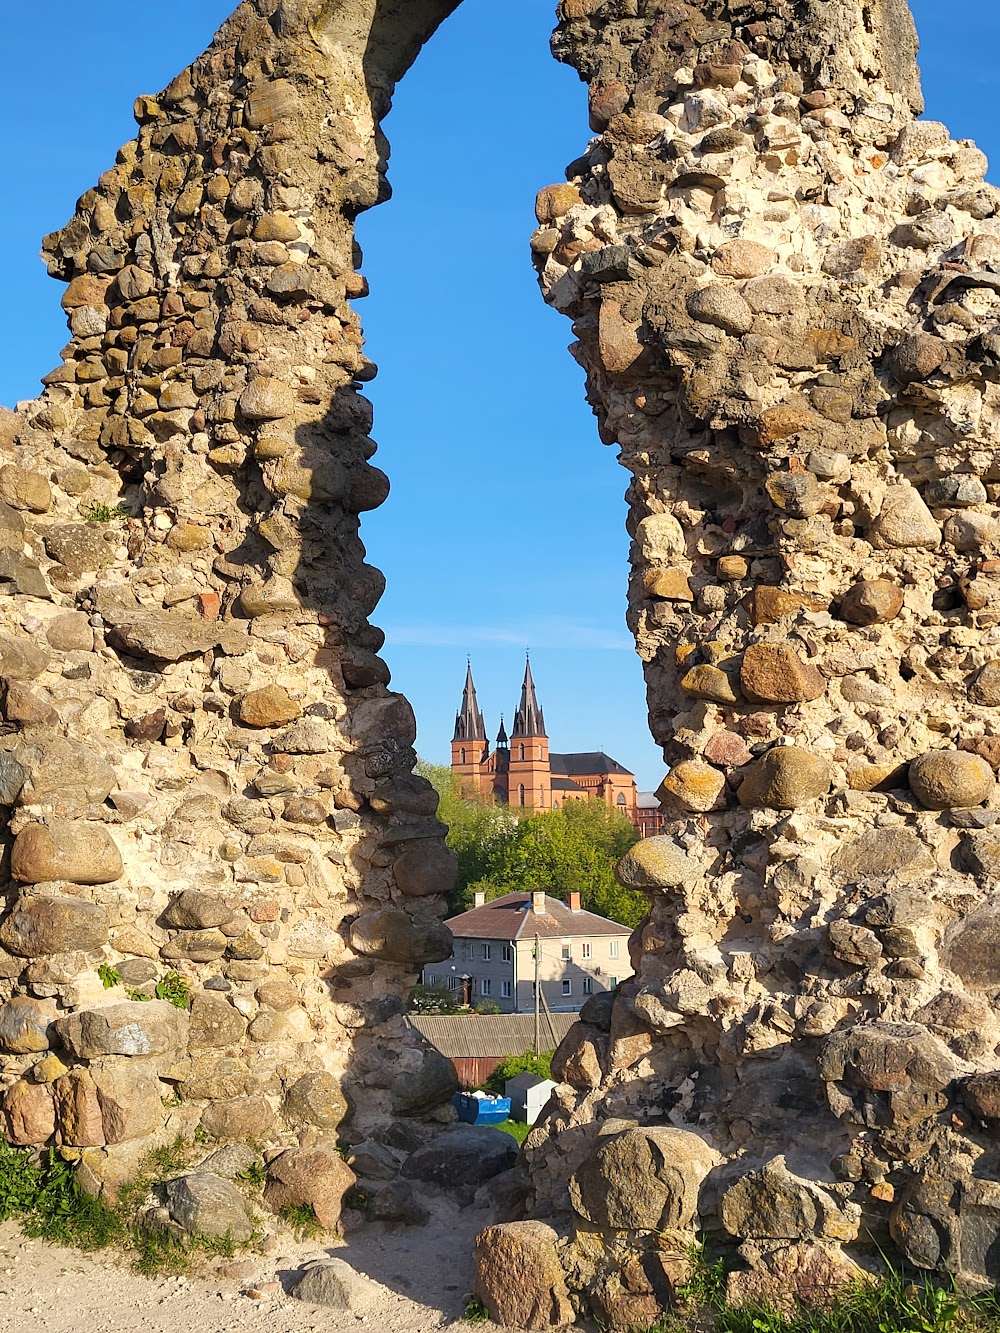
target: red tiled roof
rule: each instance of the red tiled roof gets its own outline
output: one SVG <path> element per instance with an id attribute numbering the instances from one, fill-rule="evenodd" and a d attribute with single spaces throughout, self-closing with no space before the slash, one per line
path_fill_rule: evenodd
<path id="1" fill-rule="evenodd" d="M 447 920 L 446 924 L 456 938 L 472 938 L 514 941 L 538 935 L 543 938 L 563 938 L 569 936 L 628 936 L 631 932 L 629 927 L 587 911 L 573 912 L 561 900 L 545 895 L 546 913 L 540 914 L 531 911 L 532 894 L 528 893 L 509 893 Z"/>

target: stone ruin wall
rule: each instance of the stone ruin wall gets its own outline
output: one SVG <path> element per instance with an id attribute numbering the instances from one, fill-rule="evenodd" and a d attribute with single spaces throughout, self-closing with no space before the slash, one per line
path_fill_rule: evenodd
<path id="1" fill-rule="evenodd" d="M 546 300 L 571 317 L 603 439 L 621 445 L 634 541 L 629 617 L 646 670 L 652 729 L 667 759 L 668 833 L 629 854 L 620 873 L 652 906 L 634 941 L 636 980 L 590 1002 L 555 1060 L 561 1085 L 517 1172 L 494 1191 L 498 1219 L 478 1244 L 479 1287 L 494 1316 L 525 1327 L 552 1327 L 586 1310 L 619 1327 L 655 1317 L 699 1232 L 728 1239 L 745 1261 L 730 1295 L 821 1293 L 893 1241 L 915 1265 L 994 1283 L 1000 1216 L 997 906 L 1000 641 L 998 402 L 1000 205 L 981 152 L 914 116 L 920 109 L 912 25 L 903 0 L 562 0 L 554 48 L 590 84 L 593 142 L 560 184 L 541 191 L 533 250 Z M 379 128 L 395 81 L 454 2 L 256 0 L 237 9 L 208 52 L 158 97 L 138 99 L 139 135 L 45 248 L 73 335 L 41 398 L 0 417 L 5 708 L 0 775 L 10 815 L 8 912 L 0 925 L 5 1118 L 12 1141 L 79 1148 L 85 1179 L 113 1188 L 151 1142 L 183 1132 L 318 1151 L 373 1135 L 382 1161 L 415 1146 L 451 1086 L 437 1061 L 406 1041 L 401 1013 L 416 967 L 449 952 L 441 895 L 452 874 L 430 788 L 412 776 L 413 713 L 389 685 L 370 615 L 383 587 L 358 538 L 358 515 L 386 498 L 360 385 L 373 376 L 350 300 L 365 294 L 350 223 L 384 194 Z M 170 969 L 190 979 L 191 1011 L 127 996 L 151 991 Z M 129 517 L 98 524 L 83 516 L 122 501 Z M 99 963 L 117 968 L 122 988 L 104 990 Z"/>
<path id="2" fill-rule="evenodd" d="M 316 6 L 263 1 L 239 6 L 208 51 L 158 96 L 137 99 L 138 136 L 80 202 L 73 220 L 43 242 L 50 273 L 62 281 L 71 337 L 40 398 L 0 414 L 0 671 L 4 684 L 0 795 L 10 820 L 4 834 L 5 906 L 0 932 L 0 1036 L 6 1133 L 16 1145 L 58 1144 L 81 1158 L 81 1180 L 112 1193 L 153 1145 L 183 1135 L 315 1150 L 341 1195 L 353 1177 L 333 1150 L 344 1121 L 354 1144 L 374 1133 L 390 1166 L 421 1137 L 404 1119 L 432 1114 L 457 1087 L 449 1062 L 411 1041 L 401 1015 L 419 966 L 451 955 L 451 935 L 440 922 L 455 873 L 430 785 L 413 774 L 415 721 L 378 654 L 384 635 L 367 621 L 385 586 L 359 539 L 359 515 L 385 501 L 389 481 L 372 462 L 371 409 L 359 386 L 375 377 L 350 300 L 366 293 L 351 220 L 383 195 L 384 143 L 376 131 L 395 77 L 442 15 L 413 5 L 384 6 L 374 29 L 371 5 L 333 6 L 343 26 L 336 41 Z M 190 1010 L 169 1001 L 173 972 L 188 986 Z"/>
<path id="3" fill-rule="evenodd" d="M 636 978 L 590 1003 L 555 1057 L 560 1086 L 544 1127 L 528 1137 L 531 1212 L 550 1223 L 549 1255 L 565 1275 L 530 1315 L 554 1323 L 563 1291 L 587 1290 L 593 1312 L 620 1327 L 651 1321 L 699 1233 L 737 1248 L 730 1298 L 820 1296 L 886 1252 L 976 1286 L 997 1284 L 1000 1229 L 999 962 L 1000 768 L 1000 192 L 984 182 L 985 156 L 938 124 L 920 121 L 913 24 L 905 4 L 563 0 L 554 49 L 588 80 L 595 140 L 561 183 L 541 191 L 533 248 L 546 300 L 571 317 L 603 439 L 618 443 L 628 471 L 632 560 L 629 620 L 645 667 L 652 729 L 671 768 L 658 794 L 670 817 L 664 836 L 639 844 L 618 867 L 622 882 L 650 895 L 651 914 L 633 937 Z M 528 1314 L 502 1295 L 489 1245 L 516 1254 L 518 1231 L 498 1227 L 483 1240 L 479 1280 L 501 1314 Z"/>

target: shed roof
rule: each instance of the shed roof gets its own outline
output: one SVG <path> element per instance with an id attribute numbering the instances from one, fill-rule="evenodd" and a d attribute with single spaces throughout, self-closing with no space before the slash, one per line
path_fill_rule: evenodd
<path id="1" fill-rule="evenodd" d="M 500 1058 L 521 1053 L 532 1048 L 534 1036 L 534 1014 L 458 1015 L 448 1016 L 411 1014 L 406 1021 L 443 1055 L 452 1058 Z M 543 1012 L 540 1019 L 543 1045 L 549 1049 L 554 1049 L 577 1020 L 577 1015 L 562 1013 L 551 1014 Z"/>
<path id="2" fill-rule="evenodd" d="M 509 893 L 447 920 L 446 924 L 456 938 L 492 939 L 512 942 L 538 935 L 543 938 L 563 938 L 571 936 L 627 936 L 631 934 L 629 927 L 588 911 L 573 911 L 559 899 L 545 894 L 546 913 L 542 914 L 532 911 L 532 894 L 522 893 Z"/>
<path id="3" fill-rule="evenodd" d="M 505 1090 L 512 1088 L 518 1090 L 529 1090 L 544 1085 L 551 1087 L 556 1086 L 553 1080 L 540 1075 L 525 1072 L 505 1081 Z"/>

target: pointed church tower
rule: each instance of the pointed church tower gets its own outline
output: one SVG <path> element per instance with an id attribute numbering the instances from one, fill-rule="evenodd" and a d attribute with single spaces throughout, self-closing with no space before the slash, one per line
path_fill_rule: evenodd
<path id="1" fill-rule="evenodd" d="M 510 739 L 509 789 L 508 802 L 510 806 L 549 811 L 552 807 L 549 744 L 545 729 L 543 712 L 538 703 L 529 660 L 526 665 L 520 701 Z"/>
<path id="2" fill-rule="evenodd" d="M 469 661 L 461 705 L 456 715 L 455 729 L 451 746 L 451 768 L 461 779 L 463 790 L 469 794 L 481 794 L 483 766 L 488 758 L 485 723 L 478 704 L 475 688 Z"/>
<path id="3" fill-rule="evenodd" d="M 490 759 L 493 797 L 495 802 L 509 805 L 509 782 L 510 744 L 502 715 L 494 752 Z"/>

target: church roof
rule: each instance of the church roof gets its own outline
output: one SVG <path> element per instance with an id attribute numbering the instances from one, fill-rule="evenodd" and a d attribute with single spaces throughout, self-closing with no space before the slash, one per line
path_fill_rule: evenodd
<path id="1" fill-rule="evenodd" d="M 467 674 L 460 708 L 457 713 L 453 741 L 486 741 L 486 735 L 484 719 L 478 705 L 470 664 L 467 667 Z"/>
<path id="2" fill-rule="evenodd" d="M 521 693 L 520 703 L 516 713 L 513 729 L 511 734 L 512 738 L 545 737 L 546 733 L 543 713 L 537 700 L 533 678 L 531 673 L 530 662 L 526 662 L 525 673 Z"/>
<path id="3" fill-rule="evenodd" d="M 638 809 L 661 809 L 661 804 L 654 791 L 639 791 L 637 794 L 636 803 Z"/>
<path id="4" fill-rule="evenodd" d="M 551 789 L 554 791 L 571 791 L 585 794 L 585 789 L 571 779 L 567 778 L 553 778 L 551 781 Z"/>
<path id="5" fill-rule="evenodd" d="M 515 892 L 504 895 L 445 921 L 456 938 L 488 939 L 514 942 L 537 934 L 544 938 L 561 938 L 569 936 L 618 936 L 631 934 L 629 927 L 588 911 L 573 911 L 559 899 L 545 894 L 546 913 L 540 914 L 531 911 L 532 894 Z"/>
<path id="6" fill-rule="evenodd" d="M 551 772 L 567 775 L 614 774 L 633 776 L 630 771 L 602 751 L 561 754 L 553 753 L 549 755 Z"/>

